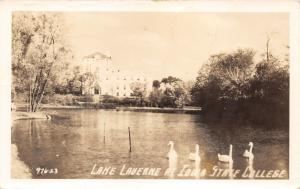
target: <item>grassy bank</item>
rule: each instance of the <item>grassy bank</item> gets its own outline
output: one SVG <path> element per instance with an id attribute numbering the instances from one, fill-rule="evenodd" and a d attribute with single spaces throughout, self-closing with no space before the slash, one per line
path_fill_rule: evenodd
<path id="1" fill-rule="evenodd" d="M 42 112 L 14 112 L 13 110 L 12 115 L 12 120 L 28 119 L 51 119 L 51 116 L 48 115 Z"/>

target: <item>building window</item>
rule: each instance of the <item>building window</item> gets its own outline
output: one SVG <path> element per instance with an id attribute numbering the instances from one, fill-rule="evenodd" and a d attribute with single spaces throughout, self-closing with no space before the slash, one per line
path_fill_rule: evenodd
<path id="1" fill-rule="evenodd" d="M 126 96 L 125 92 L 123 95 L 124 96 Z"/>
<path id="2" fill-rule="evenodd" d="M 122 79 L 125 80 L 126 80 L 126 78 Z"/>
<path id="3" fill-rule="evenodd" d="M 126 90 L 126 85 L 124 85 L 124 90 Z"/>
<path id="4" fill-rule="evenodd" d="M 117 92 L 116 95 L 119 96 L 119 92 Z"/>
<path id="5" fill-rule="evenodd" d="M 119 86 L 117 86 L 117 89 L 119 89 Z"/>

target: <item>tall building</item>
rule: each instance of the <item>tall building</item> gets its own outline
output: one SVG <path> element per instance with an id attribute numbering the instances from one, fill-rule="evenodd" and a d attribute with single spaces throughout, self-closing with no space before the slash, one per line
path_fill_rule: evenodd
<path id="1" fill-rule="evenodd" d="M 98 52 L 97 52 L 83 58 L 84 72 L 94 77 L 89 77 L 84 83 L 83 90 L 83 94 L 98 95 L 98 96 L 103 95 L 109 95 L 121 98 L 130 97 L 133 91 L 134 85 L 143 86 L 147 97 L 152 89 L 152 81 L 148 78 L 143 75 L 134 75 L 128 70 L 121 70 L 114 65 L 111 57 Z"/>

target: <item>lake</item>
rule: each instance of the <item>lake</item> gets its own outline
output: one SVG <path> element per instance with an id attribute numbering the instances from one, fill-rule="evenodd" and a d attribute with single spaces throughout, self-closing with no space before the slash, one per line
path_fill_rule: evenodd
<path id="1" fill-rule="evenodd" d="M 247 173 L 242 176 L 248 166 L 248 159 L 243 157 L 243 152 L 248 149 L 250 140 L 254 143 L 253 152 L 255 157 L 252 167 L 255 172 L 250 178 L 261 179 L 266 179 L 266 174 L 278 180 L 275 173 L 283 171 L 280 178 L 288 179 L 289 153 L 289 143 L 288 130 L 279 129 L 261 128 L 239 125 L 205 124 L 200 115 L 120 111 L 110 110 L 74 109 L 62 109 L 60 110 L 46 110 L 51 114 L 55 114 L 51 120 L 18 120 L 13 122 L 12 133 L 12 143 L 17 145 L 20 159 L 31 169 L 33 178 L 89 178 L 93 179 L 102 178 L 168 178 L 189 179 L 198 178 L 186 171 L 186 175 L 179 174 L 183 167 L 187 170 L 194 168 L 194 162 L 188 159 L 189 153 L 195 152 L 195 143 L 200 145 L 201 169 L 207 172 L 199 178 L 210 179 L 227 179 L 233 177 L 217 172 L 228 169 L 241 171 L 233 179 L 248 179 Z M 174 147 L 177 153 L 177 170 L 175 176 L 165 175 L 165 171 L 169 166 L 167 155 L 170 148 L 167 143 L 174 140 Z M 160 173 L 155 176 L 146 174 L 138 175 L 121 175 L 131 168 L 143 168 L 141 172 L 148 171 L 144 168 L 160 169 Z M 233 163 L 232 167 L 225 163 L 218 162 L 217 154 L 229 154 L 229 144 L 233 144 Z M 41 174 L 37 171 L 43 168 L 56 170 L 57 174 L 49 173 Z M 130 128 L 132 151 L 129 153 L 129 143 L 128 126 Z M 105 173 L 114 168 L 115 172 L 110 175 Z M 91 174 L 92 170 L 99 170 L 97 174 Z"/>

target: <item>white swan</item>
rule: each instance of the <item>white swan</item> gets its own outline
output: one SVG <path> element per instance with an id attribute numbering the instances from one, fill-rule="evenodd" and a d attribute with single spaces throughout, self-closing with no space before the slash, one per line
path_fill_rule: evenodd
<path id="1" fill-rule="evenodd" d="M 248 159 L 253 160 L 254 156 L 252 152 L 254 144 L 252 143 L 254 142 L 249 142 L 250 149 L 248 150 L 250 151 L 246 150 L 245 151 L 243 154 L 243 157 L 250 158 Z"/>
<path id="2" fill-rule="evenodd" d="M 197 143 L 195 146 L 195 153 L 190 153 L 188 159 L 194 161 L 201 161 L 201 158 L 199 152 L 200 154 L 199 150 L 199 146 Z"/>
<path id="3" fill-rule="evenodd" d="M 168 159 L 172 160 L 177 159 L 177 154 L 174 148 L 174 142 L 173 141 L 169 141 L 168 145 L 170 145 L 170 151 L 169 151 L 167 156 L 168 158 Z"/>
<path id="4" fill-rule="evenodd" d="M 169 178 L 174 178 L 175 176 L 175 172 L 177 168 L 177 154 L 174 148 L 174 143 L 173 141 L 169 141 L 168 145 L 170 145 L 170 150 L 167 155 L 168 160 L 169 164 L 168 170 Z"/>
<path id="5" fill-rule="evenodd" d="M 230 143 L 230 146 L 229 155 L 220 155 L 218 152 L 218 157 L 219 161 L 228 163 L 232 163 L 233 162 L 232 155 L 232 149 L 233 147 Z"/>

